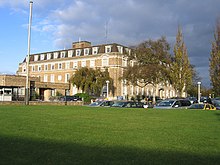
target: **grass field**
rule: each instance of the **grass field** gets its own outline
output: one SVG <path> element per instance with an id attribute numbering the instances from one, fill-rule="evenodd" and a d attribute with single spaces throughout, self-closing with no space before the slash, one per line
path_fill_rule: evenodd
<path id="1" fill-rule="evenodd" d="M 91 164 L 95 165 L 100 164 L 120 165 L 125 164 L 133 164 L 137 165 L 142 164 L 152 164 L 171 165 L 175 164 L 182 165 L 220 165 L 220 111 L 161 110 L 99 108 L 64 106 L 0 106 L 0 164 L 53 164 Z"/>

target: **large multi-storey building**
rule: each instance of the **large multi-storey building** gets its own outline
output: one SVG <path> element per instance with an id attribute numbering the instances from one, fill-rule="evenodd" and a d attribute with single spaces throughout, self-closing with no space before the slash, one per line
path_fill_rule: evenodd
<path id="1" fill-rule="evenodd" d="M 139 95 L 152 96 L 155 91 L 157 97 L 158 96 L 164 98 L 174 97 L 176 95 L 174 90 L 171 85 L 162 83 L 160 84 L 156 84 L 156 91 L 155 86 L 149 85 L 143 88 L 128 85 L 123 81 L 118 79 L 123 75 L 123 71 L 127 64 L 133 61 L 128 61 L 125 55 L 130 52 L 129 48 L 119 44 L 114 43 L 112 44 L 107 44 L 92 46 L 90 42 L 84 41 L 79 42 L 72 43 L 72 48 L 67 50 L 61 50 L 50 52 L 46 52 L 34 54 L 30 55 L 29 66 L 29 76 L 34 77 L 39 79 L 39 83 L 34 89 L 44 100 L 48 100 L 50 96 L 56 95 L 57 92 L 67 95 L 73 95 L 82 91 L 79 90 L 69 82 L 70 77 L 74 74 L 76 70 L 82 67 L 97 68 L 103 69 L 103 70 L 107 68 L 110 76 L 113 80 L 114 89 L 114 93 L 110 92 L 108 97 L 114 99 L 118 97 L 129 98 L 129 97 Z M 27 71 L 26 58 L 23 62 L 19 64 L 17 74 L 25 76 Z"/>

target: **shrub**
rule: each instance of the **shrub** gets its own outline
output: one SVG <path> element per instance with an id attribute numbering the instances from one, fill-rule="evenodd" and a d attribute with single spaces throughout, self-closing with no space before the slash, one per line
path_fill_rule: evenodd
<path id="1" fill-rule="evenodd" d="M 90 103 L 91 102 L 91 98 L 92 98 L 89 94 L 85 93 L 78 93 L 74 95 L 76 96 L 80 96 L 78 97 L 83 98 L 83 99 L 85 103 Z"/>

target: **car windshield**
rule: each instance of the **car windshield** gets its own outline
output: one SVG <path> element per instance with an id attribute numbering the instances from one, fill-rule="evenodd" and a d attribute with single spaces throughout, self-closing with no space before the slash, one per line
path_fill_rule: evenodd
<path id="1" fill-rule="evenodd" d="M 171 106 L 174 102 L 174 100 L 164 100 L 166 101 L 162 101 L 157 105 L 160 106 Z"/>
<path id="2" fill-rule="evenodd" d="M 121 107 L 126 103 L 124 102 L 117 102 L 113 104 L 112 107 Z"/>
<path id="3" fill-rule="evenodd" d="M 94 102 L 90 104 L 88 105 L 90 106 L 97 106 L 101 104 L 103 102 L 101 101 L 96 101 L 98 102 Z"/>

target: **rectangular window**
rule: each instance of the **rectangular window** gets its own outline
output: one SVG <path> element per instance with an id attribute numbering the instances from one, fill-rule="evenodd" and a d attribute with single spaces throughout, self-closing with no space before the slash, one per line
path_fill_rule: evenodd
<path id="1" fill-rule="evenodd" d="M 86 67 L 86 61 L 82 61 L 81 64 L 82 67 Z"/>
<path id="2" fill-rule="evenodd" d="M 65 52 L 61 52 L 61 58 L 65 58 L 65 54 L 67 54 Z"/>
<path id="3" fill-rule="evenodd" d="M 95 60 L 91 60 L 90 63 L 90 67 L 95 67 Z"/>
<path id="4" fill-rule="evenodd" d="M 134 95 L 134 88 L 132 84 L 130 87 L 131 91 L 130 89 L 131 95 Z"/>
<path id="5" fill-rule="evenodd" d="M 73 55 L 73 50 L 69 50 L 68 53 L 68 57 L 72 57 Z"/>
<path id="6" fill-rule="evenodd" d="M 40 55 L 40 60 L 44 60 L 45 55 L 43 54 Z"/>
<path id="7" fill-rule="evenodd" d="M 80 56 L 81 55 L 81 51 L 82 50 L 78 49 L 76 51 L 76 56 Z"/>
<path id="8" fill-rule="evenodd" d="M 51 58 L 51 53 L 47 53 L 47 60 L 50 60 Z"/>
<path id="9" fill-rule="evenodd" d="M 73 68 L 76 69 L 74 68 L 78 68 L 78 62 L 76 60 L 73 64 Z"/>
<path id="10" fill-rule="evenodd" d="M 41 65 L 38 66 L 38 71 L 41 71 Z"/>
<path id="11" fill-rule="evenodd" d="M 51 82 L 54 82 L 54 75 L 52 73 L 51 78 Z"/>
<path id="12" fill-rule="evenodd" d="M 102 60 L 102 65 L 103 67 L 108 66 L 108 58 L 106 57 L 105 56 Z"/>
<path id="13" fill-rule="evenodd" d="M 70 62 L 66 62 L 65 67 L 65 69 L 70 69 Z"/>
<path id="14" fill-rule="evenodd" d="M 117 46 L 118 50 L 119 53 L 122 54 L 123 54 L 123 47 L 121 46 Z"/>
<path id="15" fill-rule="evenodd" d="M 92 50 L 92 54 L 96 55 L 97 53 L 98 55 L 98 47 L 93 47 Z"/>
<path id="16" fill-rule="evenodd" d="M 110 53 L 111 51 L 111 46 L 105 46 L 105 53 Z"/>
<path id="17" fill-rule="evenodd" d="M 38 61 L 38 55 L 35 55 L 34 57 L 34 61 Z"/>
<path id="18" fill-rule="evenodd" d="M 32 71 L 35 72 L 35 66 L 32 66 Z"/>
<path id="19" fill-rule="evenodd" d="M 51 70 L 54 70 L 55 69 L 55 65 L 53 64 L 51 64 Z"/>
<path id="20" fill-rule="evenodd" d="M 62 76 L 60 75 L 58 75 L 58 81 L 61 81 L 62 80 Z"/>
<path id="21" fill-rule="evenodd" d="M 54 59 L 57 59 L 59 54 L 59 52 L 54 52 Z"/>
<path id="22" fill-rule="evenodd" d="M 123 67 L 127 67 L 127 59 L 128 58 L 124 57 L 122 59 L 122 65 Z"/>
<path id="23" fill-rule="evenodd" d="M 84 51 L 84 55 L 89 55 L 89 48 L 85 48 Z"/>
<path id="24" fill-rule="evenodd" d="M 62 63 L 59 63 L 58 65 L 58 69 L 61 70 L 62 68 Z"/>
<path id="25" fill-rule="evenodd" d="M 70 74 L 68 73 L 66 74 L 65 75 L 65 83 L 68 83 L 70 78 Z"/>
<path id="26" fill-rule="evenodd" d="M 44 70 L 47 71 L 48 69 L 48 65 L 47 63 L 44 67 Z"/>
<path id="27" fill-rule="evenodd" d="M 47 82 L 48 80 L 48 76 L 46 75 L 44 75 L 44 82 Z"/>

